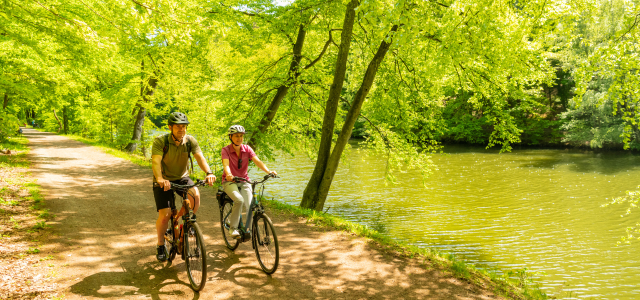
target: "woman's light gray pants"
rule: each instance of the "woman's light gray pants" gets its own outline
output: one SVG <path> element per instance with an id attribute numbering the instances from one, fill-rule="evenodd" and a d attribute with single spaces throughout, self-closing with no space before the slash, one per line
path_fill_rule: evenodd
<path id="1" fill-rule="evenodd" d="M 230 225 L 232 230 L 238 228 L 240 217 L 242 211 L 242 207 L 245 207 L 248 213 L 252 197 L 252 188 L 250 184 L 245 182 L 236 183 L 232 182 L 223 182 L 223 188 L 225 192 L 234 202 L 230 219 Z M 244 218 L 245 222 L 248 219 Z M 247 228 L 248 231 L 251 228 Z"/>

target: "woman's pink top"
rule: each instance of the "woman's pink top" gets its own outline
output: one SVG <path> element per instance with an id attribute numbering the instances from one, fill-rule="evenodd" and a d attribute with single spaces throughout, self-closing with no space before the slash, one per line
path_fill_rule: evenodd
<path id="1" fill-rule="evenodd" d="M 242 144 L 240 148 L 240 156 L 239 158 L 235 150 L 232 143 L 227 146 L 222 148 L 221 153 L 222 159 L 228 159 L 231 172 L 233 176 L 241 177 L 249 180 L 248 173 L 248 165 L 252 158 L 256 156 L 255 152 L 253 150 L 250 146 Z M 226 172 L 223 171 L 222 182 L 226 182 Z M 242 160 L 241 168 L 238 168 L 238 161 L 240 157 Z"/>

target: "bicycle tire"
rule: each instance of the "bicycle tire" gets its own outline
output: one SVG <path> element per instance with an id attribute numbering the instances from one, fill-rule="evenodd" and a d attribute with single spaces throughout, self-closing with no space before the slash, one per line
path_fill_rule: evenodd
<path id="1" fill-rule="evenodd" d="M 175 225 L 173 220 L 172 216 L 168 222 L 168 231 L 170 231 L 170 234 L 169 232 L 165 232 L 165 247 L 168 254 L 169 254 L 168 259 L 169 262 L 172 262 L 176 255 L 177 251 L 174 246 L 176 245 L 174 241 L 175 241 L 176 236 L 175 229 Z"/>
<path id="2" fill-rule="evenodd" d="M 207 266 L 206 259 L 206 250 L 205 250 L 203 238 L 201 230 L 197 223 L 187 223 L 184 233 L 184 248 L 186 268 L 191 287 L 194 291 L 201 291 L 205 285 L 206 281 Z"/>
<path id="3" fill-rule="evenodd" d="M 220 210 L 221 229 L 224 241 L 227 247 L 228 248 L 233 251 L 239 246 L 239 241 L 230 237 L 228 232 L 230 227 L 229 217 L 230 218 L 233 203 L 230 201 L 225 201 L 222 208 Z"/>
<path id="4" fill-rule="evenodd" d="M 263 271 L 267 274 L 273 274 L 277 269 L 279 262 L 279 248 L 277 236 L 275 232 L 273 224 L 269 217 L 264 214 L 259 214 L 254 220 L 252 227 L 252 241 L 258 261 Z"/>

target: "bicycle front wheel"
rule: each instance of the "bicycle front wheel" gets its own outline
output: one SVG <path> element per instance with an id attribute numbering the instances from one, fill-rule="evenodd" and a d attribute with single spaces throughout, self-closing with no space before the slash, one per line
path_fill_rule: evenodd
<path id="1" fill-rule="evenodd" d="M 184 232 L 184 246 L 185 260 L 188 277 L 192 288 L 194 291 L 198 291 L 202 290 L 206 282 L 206 274 L 207 270 L 206 255 L 202 233 L 197 223 L 187 223 L 187 227 Z"/>
<path id="2" fill-rule="evenodd" d="M 279 251 L 278 240 L 272 223 L 268 216 L 262 214 L 257 216 L 252 226 L 252 240 L 256 255 L 259 263 L 264 272 L 268 274 L 271 274 L 275 272 L 278 266 L 279 260 Z"/>
<path id="3" fill-rule="evenodd" d="M 224 241 L 227 247 L 231 250 L 235 250 L 239 245 L 239 241 L 235 239 L 231 238 L 229 233 L 230 225 L 230 217 L 233 205 L 231 201 L 225 201 L 222 208 L 220 211 L 221 229 Z"/>

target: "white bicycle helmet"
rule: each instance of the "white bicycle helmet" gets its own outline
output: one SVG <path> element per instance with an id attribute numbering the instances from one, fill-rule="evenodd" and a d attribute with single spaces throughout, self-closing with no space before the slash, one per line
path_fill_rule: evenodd
<path id="1" fill-rule="evenodd" d="M 228 135 L 232 135 L 236 133 L 246 133 L 245 129 L 243 126 L 239 125 L 232 125 L 228 130 Z"/>

